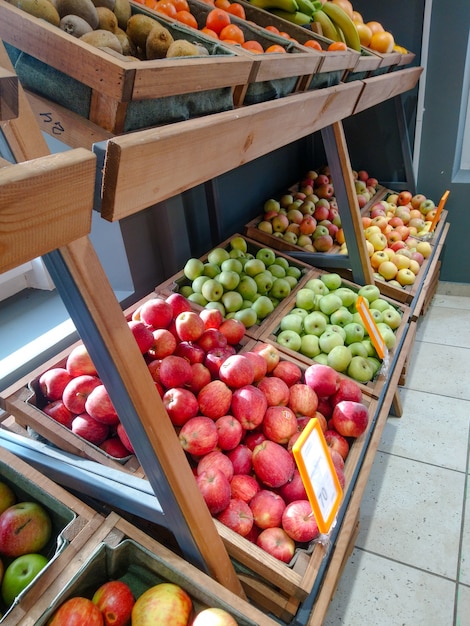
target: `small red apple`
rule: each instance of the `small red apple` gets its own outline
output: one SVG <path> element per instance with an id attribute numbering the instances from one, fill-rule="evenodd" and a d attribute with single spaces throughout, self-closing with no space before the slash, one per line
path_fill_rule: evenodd
<path id="1" fill-rule="evenodd" d="M 200 317 L 204 322 L 205 328 L 207 329 L 211 328 L 218 329 L 224 320 L 223 316 L 220 310 L 216 308 L 208 309 L 210 308 L 203 308 L 199 313 Z"/>
<path id="2" fill-rule="evenodd" d="M 85 624 L 88 626 L 104 626 L 104 621 L 102 613 L 96 605 L 88 598 L 76 596 L 65 601 L 57 610 L 48 623 L 48 626 L 82 626 Z"/>
<path id="3" fill-rule="evenodd" d="M 232 395 L 231 409 L 234 416 L 241 424 L 244 429 L 248 430 L 252 430 L 258 427 L 262 423 L 267 407 L 267 400 L 265 394 L 259 389 L 252 385 L 248 385 L 239 388 L 234 391 Z"/>
<path id="4" fill-rule="evenodd" d="M 171 294 L 166 298 L 166 302 L 170 304 L 172 307 L 173 314 L 172 315 L 174 320 L 181 312 L 192 310 L 190 302 L 183 296 L 176 292 Z"/>
<path id="5" fill-rule="evenodd" d="M 231 415 L 225 415 L 216 419 L 216 425 L 218 433 L 218 447 L 222 450 L 231 450 L 240 444 L 244 433 L 241 423 Z"/>
<path id="6" fill-rule="evenodd" d="M 291 479 L 293 475 L 295 467 L 295 463 L 291 454 L 281 445 L 269 440 L 267 440 L 255 447 L 252 454 L 252 463 L 255 474 L 260 481 L 265 485 L 269 487 L 276 488 L 280 487 Z"/>
<path id="7" fill-rule="evenodd" d="M 63 392 L 66 386 L 72 379 L 72 375 L 68 372 L 66 368 L 56 367 L 48 370 L 40 375 L 38 382 L 39 388 L 44 397 L 50 401 L 60 400 L 62 398 Z"/>
<path id="8" fill-rule="evenodd" d="M 196 472 L 198 475 L 205 471 L 209 471 L 213 469 L 218 469 L 224 473 L 229 482 L 232 480 L 234 473 L 233 465 L 229 457 L 219 450 L 214 450 L 200 458 L 196 468 Z"/>
<path id="9" fill-rule="evenodd" d="M 292 385 L 289 389 L 289 396 L 288 407 L 298 416 L 308 416 L 313 417 L 317 411 L 318 403 L 318 397 L 315 391 L 310 386 L 305 383 L 301 383 L 300 382 Z"/>
<path id="10" fill-rule="evenodd" d="M 42 411 L 57 422 L 70 429 L 73 420 L 75 416 L 64 404 L 62 400 L 56 400 L 45 405 L 42 409 Z"/>
<path id="11" fill-rule="evenodd" d="M 86 374 L 89 375 L 97 376 L 97 371 L 88 352 L 88 351 L 84 344 L 79 344 L 73 348 L 67 357 L 65 367 L 71 376 L 75 377 Z"/>
<path id="12" fill-rule="evenodd" d="M 279 351 L 275 346 L 268 343 L 261 342 L 256 344 L 252 349 L 254 351 L 261 354 L 266 361 L 267 365 L 267 371 L 268 373 L 274 370 L 280 360 L 280 355 Z"/>
<path id="13" fill-rule="evenodd" d="M 290 387 L 294 384 L 300 382 L 302 378 L 302 372 L 299 366 L 292 362 L 284 360 L 281 360 L 277 365 L 272 372 L 273 375 L 281 379 Z"/>
<path id="14" fill-rule="evenodd" d="M 97 387 L 102 384 L 101 381 L 98 377 L 91 375 L 81 375 L 72 379 L 65 387 L 62 398 L 65 406 L 74 414 L 81 414 L 85 409 L 85 404 L 88 397 L 96 386 Z"/>
<path id="15" fill-rule="evenodd" d="M 104 583 L 96 590 L 92 597 L 92 602 L 98 607 L 102 614 L 105 626 L 126 626 L 130 621 L 132 611 L 135 601 L 134 597 L 130 588 L 125 582 L 117 580 L 112 580 Z"/>
<path id="16" fill-rule="evenodd" d="M 85 403 L 85 411 L 96 420 L 110 426 L 117 425 L 119 422 L 119 418 L 106 389 L 104 385 L 100 384 L 94 388 L 88 396 Z"/>
<path id="17" fill-rule="evenodd" d="M 233 318 L 225 320 L 220 326 L 219 329 L 225 336 L 227 340 L 228 344 L 233 345 L 239 344 L 245 335 L 246 329 L 244 325 L 241 321 L 240 321 Z"/>
<path id="18" fill-rule="evenodd" d="M 286 504 L 281 496 L 277 493 L 268 489 L 260 489 L 253 497 L 249 504 L 251 510 L 253 514 L 253 519 L 257 526 L 263 529 L 273 527 L 280 527 L 283 513 L 286 507 Z"/>
<path id="19" fill-rule="evenodd" d="M 159 379 L 162 385 L 167 389 L 175 387 L 183 387 L 191 383 L 192 371 L 190 363 L 182 357 L 170 355 L 161 360 L 159 368 Z"/>
<path id="20" fill-rule="evenodd" d="M 231 495 L 230 484 L 224 473 L 218 469 L 211 469 L 202 472 L 196 476 L 196 481 L 200 491 L 211 515 L 217 515 L 226 509 L 230 503 Z"/>
<path id="21" fill-rule="evenodd" d="M 339 375 L 332 367 L 318 363 L 316 363 L 309 366 L 304 373 L 305 383 L 315 391 L 318 397 L 327 397 L 332 395 L 336 392 L 339 382 Z"/>
<path id="22" fill-rule="evenodd" d="M 225 336 L 219 329 L 215 328 L 209 328 L 204 330 L 204 331 L 197 341 L 197 345 L 203 349 L 204 353 L 207 353 L 211 350 L 219 348 L 225 348 L 228 342 Z"/>
<path id="23" fill-rule="evenodd" d="M 286 406 L 289 399 L 289 387 L 282 379 L 274 376 L 266 376 L 257 383 L 257 388 L 263 392 L 267 400 L 268 406 Z"/>
<path id="24" fill-rule="evenodd" d="M 174 353 L 177 346 L 177 340 L 171 331 L 166 328 L 158 328 L 153 331 L 154 342 L 152 346 L 148 351 L 149 356 L 155 359 L 161 359 Z"/>
<path id="25" fill-rule="evenodd" d="M 233 389 L 240 388 L 253 383 L 255 374 L 253 366 L 249 358 L 242 354 L 236 354 L 228 357 L 221 365 L 219 371 L 219 379 L 224 382 Z"/>
<path id="26" fill-rule="evenodd" d="M 118 436 L 113 436 L 109 438 L 104 440 L 99 446 L 105 453 L 114 458 L 121 459 L 129 457 L 129 451 Z"/>
<path id="27" fill-rule="evenodd" d="M 269 406 L 266 411 L 262 424 L 263 433 L 266 438 L 279 444 L 287 444 L 292 435 L 298 431 L 298 427 L 296 415 L 289 407 L 283 406 Z"/>
<path id="28" fill-rule="evenodd" d="M 140 351 L 143 354 L 147 353 L 149 349 L 153 346 L 154 341 L 154 337 L 152 331 L 142 322 L 134 320 L 131 320 L 127 322 L 130 329 L 136 341 Z"/>
<path id="29" fill-rule="evenodd" d="M 179 440 L 184 450 L 189 454 L 196 456 L 201 456 L 210 452 L 216 448 L 218 439 L 217 429 L 214 422 L 211 418 L 203 416 L 197 416 L 188 420 L 182 427 L 179 433 Z"/>
<path id="30" fill-rule="evenodd" d="M 196 416 L 199 411 L 199 406 L 198 401 L 194 393 L 187 389 L 175 387 L 167 390 L 164 394 L 163 399 L 163 403 L 172 423 L 176 426 L 181 426 L 186 423 L 189 419 Z"/>
<path id="31" fill-rule="evenodd" d="M 293 474 L 292 479 L 283 485 L 278 489 L 278 492 L 287 504 L 293 501 L 298 500 L 307 499 L 307 494 L 299 471 L 296 467 Z"/>
<path id="32" fill-rule="evenodd" d="M 259 535 L 256 542 L 258 546 L 274 557 L 283 562 L 289 563 L 294 555 L 295 551 L 295 543 L 282 528 L 277 527 L 264 529 Z"/>
<path id="33" fill-rule="evenodd" d="M 71 425 L 71 429 L 73 433 L 81 437 L 90 443 L 99 446 L 109 435 L 109 426 L 102 422 L 97 421 L 87 413 L 84 412 L 74 417 Z"/>
<path id="34" fill-rule="evenodd" d="M 243 444 L 239 444 L 236 448 L 227 452 L 227 456 L 229 457 L 232 462 L 234 469 L 234 474 L 250 474 L 252 470 L 252 450 Z"/>
<path id="35" fill-rule="evenodd" d="M 217 520 L 235 532 L 242 536 L 246 536 L 251 530 L 254 522 L 252 512 L 248 504 L 244 500 L 231 498 L 226 508 L 217 515 Z"/>
<path id="36" fill-rule="evenodd" d="M 260 491 L 260 486 L 257 480 L 252 476 L 248 474 L 234 474 L 230 482 L 231 490 L 231 498 L 240 499 L 248 503 L 250 502 L 256 493 Z"/>
<path id="37" fill-rule="evenodd" d="M 248 351 L 243 353 L 244 356 L 249 359 L 252 364 L 254 373 L 254 377 L 253 382 L 256 383 L 262 379 L 266 375 L 267 371 L 267 364 L 264 358 L 258 353 L 252 351 Z"/>
<path id="38" fill-rule="evenodd" d="M 309 501 L 306 499 L 290 502 L 286 507 L 282 516 L 282 527 L 287 534 L 295 541 L 303 543 L 309 542 L 316 538 L 319 534 L 319 530 Z"/>
<path id="39" fill-rule="evenodd" d="M 153 626 L 158 621 L 162 624 L 167 624 L 173 626 L 187 626 L 190 617 L 193 610 L 193 606 L 191 598 L 187 592 L 179 585 L 167 582 L 163 582 L 151 587 L 137 598 L 132 611 L 131 622 L 134 626 Z M 81 626 L 86 624 L 89 626 L 86 621 L 82 621 Z"/>
<path id="40" fill-rule="evenodd" d="M 335 407 L 333 411 L 332 422 L 333 427 L 341 436 L 358 438 L 366 429 L 369 421 L 367 407 L 360 402 L 349 400 L 341 400 Z"/>
<path id="41" fill-rule="evenodd" d="M 325 439 L 328 446 L 338 451 L 344 460 L 346 459 L 349 452 L 349 444 L 347 440 L 341 435 L 331 427 L 326 430 L 324 434 Z"/>
<path id="42" fill-rule="evenodd" d="M 154 329 L 167 329 L 173 318 L 173 309 L 171 304 L 160 298 L 153 298 L 148 300 L 141 305 L 139 313 L 141 321 L 148 326 L 152 327 Z"/>
<path id="43" fill-rule="evenodd" d="M 202 363 L 191 363 L 192 376 L 191 381 L 187 386 L 188 389 L 197 395 L 202 388 L 209 383 L 212 379 L 209 369 Z"/>
<path id="44" fill-rule="evenodd" d="M 215 420 L 225 415 L 229 412 L 233 397 L 232 391 L 227 384 L 220 380 L 212 380 L 199 391 L 197 397 L 200 413 L 205 416 Z"/>

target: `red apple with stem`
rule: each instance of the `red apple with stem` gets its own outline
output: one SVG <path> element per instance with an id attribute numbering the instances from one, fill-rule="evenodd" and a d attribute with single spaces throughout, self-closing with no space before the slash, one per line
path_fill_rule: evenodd
<path id="1" fill-rule="evenodd" d="M 266 361 L 267 365 L 267 371 L 268 373 L 274 370 L 274 369 L 278 364 L 280 360 L 280 353 L 276 346 L 270 344 L 268 343 L 263 342 L 255 344 L 252 350 L 262 355 Z"/>
<path id="2" fill-rule="evenodd" d="M 195 416 L 187 421 L 181 428 L 179 435 L 180 442 L 184 450 L 189 454 L 199 457 L 212 451 L 216 448 L 218 440 L 217 430 L 214 422 L 211 418 L 203 416 Z"/>
<path id="3" fill-rule="evenodd" d="M 258 546 L 272 556 L 285 563 L 289 563 L 294 555 L 295 551 L 295 543 L 282 528 L 276 527 L 264 529 L 259 535 L 256 542 Z"/>
<path id="4" fill-rule="evenodd" d="M 198 401 L 194 393 L 187 389 L 175 387 L 167 390 L 164 394 L 163 399 L 163 403 L 172 423 L 176 426 L 181 426 L 186 423 L 189 419 L 196 416 L 199 411 L 199 406 Z"/>
<path id="5" fill-rule="evenodd" d="M 88 397 L 95 388 L 102 384 L 100 379 L 98 377 L 91 375 L 81 375 L 72 379 L 65 387 L 62 398 L 65 406 L 74 414 L 79 414 L 85 411 L 85 404 Z"/>
<path id="6" fill-rule="evenodd" d="M 281 496 L 277 493 L 268 489 L 260 489 L 253 497 L 249 504 L 255 524 L 262 529 L 281 526 L 282 515 L 286 507 L 286 504 Z"/>
<path id="7" fill-rule="evenodd" d="M 181 341 L 198 341 L 205 330 L 204 322 L 199 315 L 199 314 L 193 311 L 185 311 L 178 315 L 175 320 L 176 331 Z"/>
<path id="8" fill-rule="evenodd" d="M 160 298 L 153 298 L 148 300 L 141 305 L 139 313 L 141 321 L 154 329 L 167 329 L 173 318 L 173 309 L 171 304 Z"/>
<path id="9" fill-rule="evenodd" d="M 32 553 L 40 553 L 49 541 L 52 533 L 52 520 L 50 514 L 40 503 L 33 501 L 21 501 L 7 508 L 0 516 L 0 548 L 2 556 L 14 558 Z"/>
<path id="10" fill-rule="evenodd" d="M 196 482 L 207 506 L 212 516 L 219 514 L 229 505 L 231 497 L 230 483 L 224 473 L 218 469 L 211 469 L 202 472 L 196 476 Z"/>
<path id="11" fill-rule="evenodd" d="M 170 355 L 161 360 L 158 372 L 159 380 L 163 386 L 167 389 L 175 387 L 183 387 L 191 383 L 192 373 L 191 366 L 187 360 L 180 356 Z"/>
<path id="12" fill-rule="evenodd" d="M 119 422 L 119 418 L 110 397 L 104 385 L 100 384 L 94 388 L 88 396 L 85 403 L 85 411 L 96 420 L 110 426 L 117 425 Z"/>
<path id="13" fill-rule="evenodd" d="M 228 357 L 221 365 L 219 369 L 219 379 L 224 382 L 233 389 L 240 388 L 253 383 L 254 379 L 254 368 L 249 358 L 242 354 L 236 354 Z"/>
<path id="14" fill-rule="evenodd" d="M 174 356 L 179 356 L 186 359 L 191 365 L 195 363 L 203 363 L 205 358 L 206 353 L 201 346 L 196 343 L 184 341 L 180 341 L 176 346 L 173 352 Z"/>
<path id="15" fill-rule="evenodd" d="M 295 414 L 289 407 L 281 406 L 269 406 L 266 411 L 262 424 L 263 433 L 266 438 L 279 444 L 287 444 L 290 439 L 298 430 L 297 418 Z"/>
<path id="16" fill-rule="evenodd" d="M 253 524 L 253 516 L 250 507 L 244 500 L 231 498 L 226 508 L 217 515 L 217 520 L 241 536 L 246 536 L 251 531 Z"/>
<path id="17" fill-rule="evenodd" d="M 149 356 L 155 359 L 161 359 L 174 353 L 177 346 L 177 340 L 171 331 L 166 328 L 158 328 L 153 331 L 154 341 L 153 345 L 148 351 Z"/>
<path id="18" fill-rule="evenodd" d="M 318 403 L 318 397 L 315 391 L 311 387 L 304 383 L 299 382 L 292 385 L 289 389 L 289 396 L 288 407 L 298 416 L 308 416 L 313 417 L 317 411 Z"/>
<path id="19" fill-rule="evenodd" d="M 207 353 L 211 350 L 219 348 L 225 348 L 228 342 L 225 336 L 219 329 L 215 328 L 206 328 L 200 337 L 197 341 L 198 346 L 203 349 L 204 353 Z"/>
<path id="20" fill-rule="evenodd" d="M 295 542 L 306 543 L 315 539 L 319 534 L 319 530 L 310 503 L 307 499 L 292 501 L 287 505 L 283 513 L 281 523 L 283 529 Z"/>
<path id="21" fill-rule="evenodd" d="M 325 439 L 328 446 L 338 451 L 345 461 L 347 457 L 349 452 L 349 444 L 347 440 L 335 430 L 331 427 L 329 427 L 324 434 Z"/>
<path id="22" fill-rule="evenodd" d="M 239 421 L 245 430 L 252 430 L 258 427 L 262 423 L 268 405 L 265 394 L 259 389 L 252 385 L 248 385 L 238 388 L 233 392 L 231 406 L 233 416 Z"/>
<path id="23" fill-rule="evenodd" d="M 212 380 L 200 390 L 197 396 L 200 414 L 215 420 L 225 415 L 229 412 L 233 397 L 232 391 L 227 384 L 220 380 Z"/>
<path id="24" fill-rule="evenodd" d="M 152 332 L 149 327 L 144 324 L 142 321 L 131 320 L 127 322 L 130 329 L 135 339 L 141 353 L 144 354 L 148 352 L 154 343 L 154 337 Z"/>
<path id="25" fill-rule="evenodd" d="M 295 467 L 295 463 L 292 455 L 281 445 L 269 440 L 267 440 L 256 446 L 252 454 L 252 463 L 255 474 L 260 481 L 262 483 L 268 487 L 274 488 L 278 488 L 287 482 L 292 479 Z"/>
<path id="26" fill-rule="evenodd" d="M 239 445 L 242 439 L 244 432 L 240 422 L 231 415 L 224 415 L 216 419 L 216 425 L 218 433 L 218 446 L 220 449 L 225 451 L 234 449 L 235 447 Z"/>

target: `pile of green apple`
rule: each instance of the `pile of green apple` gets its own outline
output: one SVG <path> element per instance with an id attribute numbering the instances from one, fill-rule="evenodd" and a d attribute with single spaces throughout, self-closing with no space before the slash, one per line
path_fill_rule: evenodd
<path id="1" fill-rule="evenodd" d="M 10 485 L 0 480 L 0 585 L 3 608 L 8 610 L 18 595 L 26 588 L 48 563 L 48 559 L 43 553 L 51 537 L 52 531 L 52 521 L 48 512 L 42 505 L 35 501 L 25 501 L 20 499 Z"/>
<path id="2" fill-rule="evenodd" d="M 356 301 L 359 295 L 363 296 L 387 348 L 391 350 L 395 346 L 396 340 L 395 330 L 401 325 L 401 312 L 388 301 L 382 298 L 379 289 L 376 285 L 366 285 L 356 290 L 343 284 L 342 278 L 337 273 L 327 273 L 309 280 L 296 294 L 295 306 L 284 315 L 274 334 L 278 345 L 303 355 L 317 362 L 328 365 L 338 372 L 343 373 L 361 383 L 367 383 L 375 378 L 382 364 L 361 317 L 356 308 Z"/>
<path id="3" fill-rule="evenodd" d="M 270 198 L 264 203 L 262 216 L 257 225 L 258 229 L 266 233 L 280 238 L 286 242 L 300 247 L 306 251 L 317 252 L 328 252 L 335 245 L 340 245 L 344 243 L 344 235 L 330 171 L 328 167 L 324 167 L 317 170 L 309 170 L 300 182 L 297 191 L 290 191 L 277 198 Z M 365 170 L 353 171 L 355 189 L 359 207 L 361 208 L 375 195 L 378 185 L 378 180 L 370 177 Z"/>
<path id="4" fill-rule="evenodd" d="M 235 318 L 243 323 L 248 328 L 263 321 L 280 302 L 290 295 L 302 275 L 302 271 L 297 265 L 293 265 L 285 256 L 278 255 L 269 247 L 257 248 L 251 254 L 246 239 L 240 236 L 234 236 L 227 247 L 216 247 L 210 251 L 205 262 L 197 258 L 190 258 L 186 263 L 183 270 L 185 281 L 180 287 L 179 292 L 192 302 L 209 309 L 219 309 L 225 319 Z"/>

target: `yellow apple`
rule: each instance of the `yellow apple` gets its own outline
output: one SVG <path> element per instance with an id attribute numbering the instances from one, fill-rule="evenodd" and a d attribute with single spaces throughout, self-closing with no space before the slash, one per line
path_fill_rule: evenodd
<path id="1" fill-rule="evenodd" d="M 388 260 L 381 263 L 378 267 L 378 272 L 386 281 L 394 279 L 398 272 L 397 266 L 391 261 Z"/>
<path id="2" fill-rule="evenodd" d="M 414 259 L 411 259 L 410 261 L 409 268 L 416 276 L 418 273 L 420 268 L 420 264 Z"/>
<path id="3" fill-rule="evenodd" d="M 421 241 L 416 244 L 416 250 L 422 254 L 424 258 L 428 258 L 430 256 L 432 252 L 432 248 L 430 243 L 426 241 Z"/>

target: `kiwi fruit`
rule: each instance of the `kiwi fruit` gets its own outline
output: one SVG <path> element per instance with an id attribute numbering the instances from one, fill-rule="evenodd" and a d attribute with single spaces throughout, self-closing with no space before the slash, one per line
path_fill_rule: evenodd
<path id="1" fill-rule="evenodd" d="M 198 46 L 189 41 L 182 39 L 177 39 L 179 40 L 174 40 L 168 48 L 166 55 L 167 58 L 178 57 L 196 56 L 200 56 L 201 52 Z"/>
<path id="2" fill-rule="evenodd" d="M 48 0 L 9 0 L 9 3 L 18 8 L 36 17 L 44 20 L 58 27 L 60 23 L 61 16 L 55 6 Z"/>
<path id="3" fill-rule="evenodd" d="M 93 3 L 95 7 L 99 7 L 102 6 L 107 8 L 113 11 L 115 6 L 115 0 L 92 0 Z"/>
<path id="4" fill-rule="evenodd" d="M 100 6 L 95 8 L 99 18 L 99 22 L 98 29 L 107 30 L 114 33 L 118 27 L 118 23 L 117 16 L 107 7 Z"/>
<path id="5" fill-rule="evenodd" d="M 82 18 L 76 15 L 67 15 L 60 19 L 59 27 L 65 32 L 73 36 L 78 38 L 88 32 L 92 32 L 93 30 L 89 23 Z"/>
<path id="6" fill-rule="evenodd" d="M 122 54 L 122 48 L 119 39 L 112 32 L 105 30 L 100 29 L 87 33 L 86 33 L 79 39 L 97 48 L 110 48 L 116 52 Z"/>
<path id="7" fill-rule="evenodd" d="M 118 24 L 121 29 L 126 30 L 127 23 L 132 14 L 131 7 L 129 0 L 115 0 L 113 11 L 118 19 Z"/>
<path id="8" fill-rule="evenodd" d="M 99 22 L 99 17 L 96 8 L 91 0 L 56 0 L 57 4 L 57 10 L 61 18 L 67 15 L 76 15 L 87 21 L 94 30 L 98 28 Z"/>
<path id="9" fill-rule="evenodd" d="M 158 23 L 152 28 L 146 39 L 145 50 L 146 59 L 149 60 L 164 58 L 167 56 L 167 52 L 174 40 L 168 29 Z"/>
<path id="10" fill-rule="evenodd" d="M 126 32 L 118 27 L 114 33 L 120 41 L 122 47 L 122 51 L 124 55 L 129 56 L 135 56 L 137 52 L 136 47 L 132 41 L 128 36 Z"/>
<path id="11" fill-rule="evenodd" d="M 127 35 L 134 44 L 145 51 L 146 41 L 150 32 L 155 26 L 159 26 L 159 23 L 153 18 L 144 14 L 136 13 L 129 18 L 126 29 L 125 30 Z"/>

